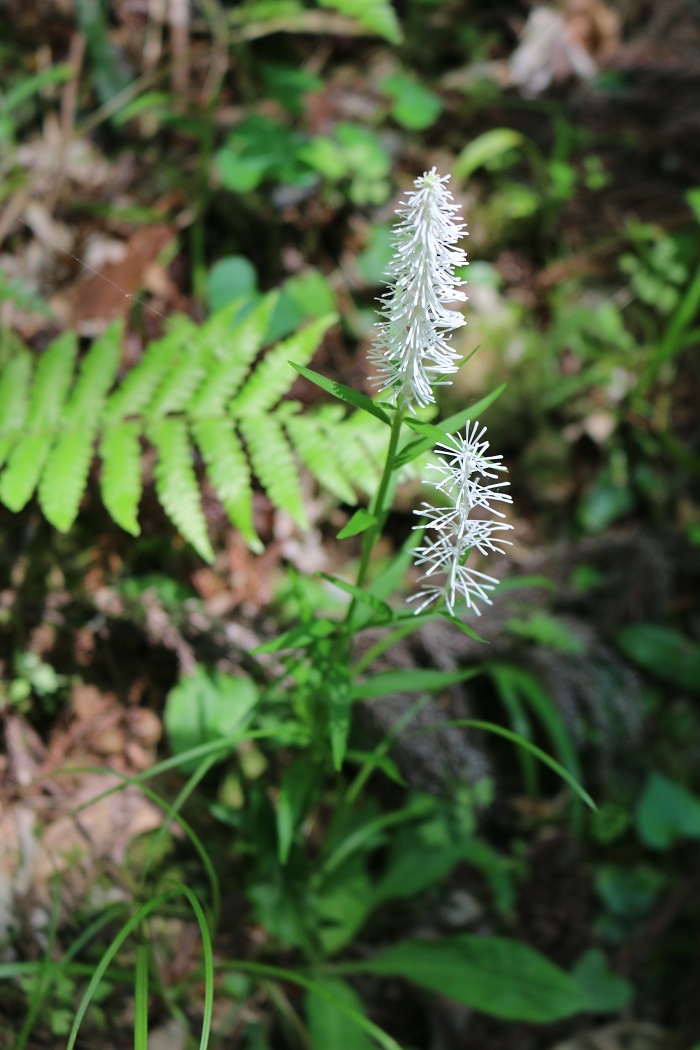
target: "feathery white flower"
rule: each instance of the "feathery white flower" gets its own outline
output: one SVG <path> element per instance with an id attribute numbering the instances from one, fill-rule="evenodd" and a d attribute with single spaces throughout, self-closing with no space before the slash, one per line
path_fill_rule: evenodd
<path id="1" fill-rule="evenodd" d="M 434 168 L 414 181 L 415 188 L 396 212 L 401 218 L 394 235 L 395 253 L 388 270 L 389 292 L 379 300 L 383 303 L 377 337 L 369 356 L 379 373 L 375 382 L 412 412 L 435 401 L 431 386 L 451 382 L 442 378 L 456 371 L 459 354 L 448 344 L 450 333 L 466 323 L 462 313 L 447 308 L 446 303 L 466 300 L 466 295 L 458 289 L 466 282 L 455 276 L 455 268 L 466 265 L 466 253 L 456 244 L 465 234 L 465 224 L 453 219 L 459 210 L 446 186 L 450 176 L 439 176 Z"/>
<path id="2" fill-rule="evenodd" d="M 466 599 L 467 606 L 480 615 L 477 600 L 492 604 L 489 595 L 499 581 L 466 565 L 470 553 L 474 548 L 482 554 L 504 553 L 502 544 L 511 544 L 498 534 L 514 528 L 504 520 L 505 514 L 490 504 L 495 503 L 512 503 L 512 497 L 503 491 L 509 482 L 484 483 L 484 479 L 492 481 L 506 469 L 500 456 L 486 455 L 490 442 L 483 440 L 487 429 L 475 422 L 465 437 L 451 436 L 436 445 L 435 451 L 441 458 L 441 462 L 430 466 L 440 474 L 439 480 L 429 483 L 448 498 L 448 507 L 437 507 L 425 502 L 416 513 L 426 519 L 425 524 L 414 528 L 427 528 L 437 534 L 436 538 L 413 550 L 414 564 L 419 567 L 426 566 L 420 578 L 423 582 L 420 592 L 408 599 L 420 601 L 416 614 L 444 598 L 450 615 L 454 615 L 456 602 L 460 596 Z M 474 512 L 488 510 L 495 518 L 473 517 Z"/>

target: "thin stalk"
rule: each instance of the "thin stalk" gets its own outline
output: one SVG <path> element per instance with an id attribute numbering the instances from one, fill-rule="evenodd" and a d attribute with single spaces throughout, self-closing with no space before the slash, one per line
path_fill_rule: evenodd
<path id="1" fill-rule="evenodd" d="M 356 584 L 359 588 L 364 585 L 369 568 L 372 553 L 385 524 L 389 509 L 385 504 L 392 476 L 396 468 L 396 457 L 405 410 L 401 401 L 396 409 L 391 429 L 390 439 L 381 480 L 371 510 L 377 522 L 363 534 L 361 558 Z M 357 602 L 354 597 L 349 606 L 344 622 L 346 628 L 350 627 Z"/>

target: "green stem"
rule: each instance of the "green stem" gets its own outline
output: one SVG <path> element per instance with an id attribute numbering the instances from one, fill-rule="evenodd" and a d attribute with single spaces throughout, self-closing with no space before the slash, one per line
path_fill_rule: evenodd
<path id="1" fill-rule="evenodd" d="M 401 401 L 396 409 L 391 429 L 391 434 L 383 471 L 379 486 L 372 505 L 372 513 L 376 520 L 375 524 L 363 534 L 361 558 L 356 584 L 359 588 L 365 583 L 373 550 L 381 534 L 388 515 L 389 508 L 385 503 L 393 473 L 396 468 L 396 457 L 405 410 Z M 344 622 L 346 628 L 350 627 L 356 604 L 354 597 L 349 606 Z"/>

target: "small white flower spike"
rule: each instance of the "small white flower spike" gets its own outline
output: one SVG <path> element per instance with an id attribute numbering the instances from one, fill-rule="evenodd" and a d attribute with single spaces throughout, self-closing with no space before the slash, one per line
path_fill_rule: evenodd
<path id="1" fill-rule="evenodd" d="M 475 423 L 466 432 L 466 437 L 451 436 L 436 446 L 435 451 L 443 461 L 431 466 L 442 477 L 431 484 L 447 497 L 449 506 L 436 508 L 425 502 L 416 513 L 426 519 L 425 524 L 414 528 L 427 528 L 438 534 L 435 540 L 412 550 L 415 566 L 426 566 L 421 577 L 424 582 L 420 592 L 408 599 L 420 601 L 416 614 L 444 598 L 449 613 L 455 616 L 455 606 L 460 597 L 465 598 L 467 606 L 480 616 L 477 600 L 491 605 L 489 595 L 499 581 L 467 566 L 468 555 L 474 549 L 485 555 L 504 552 L 501 544 L 511 544 L 498 534 L 514 527 L 502 520 L 505 514 L 490 505 L 495 502 L 512 503 L 512 496 L 502 491 L 508 482 L 485 484 L 482 479 L 494 479 L 506 469 L 499 456 L 486 456 L 490 444 L 483 439 L 487 429 Z M 469 516 L 476 510 L 485 510 L 495 515 L 495 519 Z"/>
<path id="2" fill-rule="evenodd" d="M 455 268 L 467 265 L 466 253 L 456 245 L 465 234 L 465 224 L 454 220 L 459 210 L 446 186 L 450 176 L 439 176 L 434 168 L 413 182 L 415 187 L 397 213 L 401 218 L 394 235 L 395 252 L 388 271 L 390 291 L 379 300 L 383 303 L 377 337 L 369 356 L 378 371 L 377 383 L 400 404 L 412 412 L 435 401 L 431 387 L 451 382 L 442 378 L 455 372 L 460 355 L 448 344 L 450 333 L 466 323 L 461 312 L 447 308 L 446 303 L 466 300 L 465 294 L 459 290 L 464 281 L 454 275 Z"/>

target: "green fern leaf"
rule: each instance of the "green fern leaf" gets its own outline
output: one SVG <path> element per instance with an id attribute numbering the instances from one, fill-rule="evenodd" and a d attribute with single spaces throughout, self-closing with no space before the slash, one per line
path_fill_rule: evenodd
<path id="1" fill-rule="evenodd" d="M 274 506 L 286 510 L 301 528 L 307 527 L 307 523 L 299 476 L 291 448 L 277 419 L 273 416 L 246 416 L 240 420 L 240 428 L 246 443 L 253 467 Z"/>
<path id="2" fill-rule="evenodd" d="M 149 417 L 157 417 L 180 412 L 188 406 L 195 392 L 199 386 L 206 372 L 198 333 L 187 346 L 182 348 L 179 358 L 172 361 L 170 369 L 161 382 L 144 412 Z"/>
<path id="3" fill-rule="evenodd" d="M 369 496 L 373 494 L 379 481 L 380 471 L 359 435 L 372 421 L 358 413 L 345 419 L 342 407 L 334 405 L 324 405 L 317 413 L 318 422 L 335 452 L 340 469 L 351 484 Z M 386 429 L 380 424 L 382 431 L 386 444 Z M 355 422 L 357 416 L 361 421 Z"/>
<path id="4" fill-rule="evenodd" d="M 86 486 L 89 469 L 93 456 L 98 417 L 119 365 L 121 345 L 122 325 L 118 323 L 112 325 L 95 341 L 81 364 L 79 378 L 65 408 L 63 415 L 69 429 L 63 430 L 48 457 L 39 486 L 39 501 L 47 520 L 61 531 L 67 531 L 75 520 Z"/>
<path id="5" fill-rule="evenodd" d="M 37 366 L 26 423 L 26 432 L 14 446 L 9 456 L 7 466 L 0 479 L 0 499 L 13 511 L 20 511 L 32 496 L 55 438 L 55 430 L 60 419 L 67 392 L 73 373 L 76 350 L 75 336 L 68 331 L 52 343 L 43 354 Z"/>
<path id="6" fill-rule="evenodd" d="M 124 422 L 107 427 L 103 432 L 100 445 L 100 455 L 102 460 L 101 483 L 102 497 L 106 508 L 113 520 L 126 531 L 136 536 L 141 533 L 137 518 L 137 512 L 142 490 L 142 477 L 140 431 L 140 424 L 133 422 Z"/>
<path id="7" fill-rule="evenodd" d="M 41 507 L 47 520 L 59 530 L 65 532 L 71 527 L 77 515 L 81 499 L 85 491 L 89 469 L 94 453 L 94 442 L 97 431 L 96 422 L 87 422 L 80 428 L 75 428 L 63 433 L 49 455 L 40 481 L 38 495 Z"/>
<path id="8" fill-rule="evenodd" d="M 87 419 L 94 420 L 98 419 L 108 393 L 113 383 L 119 366 L 123 326 L 119 321 L 108 327 L 94 342 L 81 364 L 77 382 L 66 407 L 65 415 L 70 426 L 79 421 Z"/>
<path id="9" fill-rule="evenodd" d="M 183 536 L 206 561 L 213 562 L 214 556 L 209 539 L 193 463 L 186 422 L 182 419 L 169 418 L 152 424 L 148 427 L 147 436 L 158 452 L 158 459 L 154 472 L 156 491 L 164 510 Z"/>
<path id="10" fill-rule="evenodd" d="M 320 6 L 333 9 L 344 15 L 354 18 L 364 27 L 394 44 L 399 44 L 402 40 L 402 33 L 396 13 L 389 0 L 319 0 Z"/>
<path id="11" fill-rule="evenodd" d="M 220 311 L 207 322 L 200 334 L 201 343 L 210 351 L 210 361 L 206 377 L 190 406 L 190 416 L 215 416 L 223 414 L 226 405 L 238 390 L 260 348 L 278 297 L 277 293 L 270 293 L 262 299 L 238 325 L 232 326 L 232 319 L 241 307 L 237 301 Z"/>
<path id="12" fill-rule="evenodd" d="M 301 330 L 277 345 L 267 353 L 256 367 L 247 383 L 231 406 L 231 410 L 236 417 L 260 414 L 270 410 L 291 387 L 296 378 L 296 371 L 287 363 L 291 358 L 296 364 L 305 365 L 311 360 L 328 328 L 336 321 L 336 315 L 332 314 L 317 319 Z"/>
<path id="13" fill-rule="evenodd" d="M 109 398 L 105 407 L 104 418 L 108 422 L 139 414 L 147 407 L 157 389 L 176 364 L 186 341 L 196 335 L 196 327 L 188 318 L 178 317 L 172 321 L 172 328 L 166 336 L 150 343 L 139 363 L 132 369 L 115 392 Z"/>
<path id="14" fill-rule="evenodd" d="M 334 495 L 343 503 L 354 505 L 357 501 L 355 493 L 344 477 L 339 467 L 338 456 L 328 440 L 327 435 L 316 419 L 308 415 L 294 415 L 290 413 L 284 414 L 284 424 L 296 452 L 300 459 L 322 487 Z"/>
<path id="15" fill-rule="evenodd" d="M 253 520 L 253 496 L 249 464 L 244 451 L 234 431 L 232 421 L 225 417 L 194 420 L 191 430 L 207 467 L 208 475 L 225 510 L 231 521 L 239 530 L 251 549 L 260 554 L 264 548 L 255 531 Z"/>
<path id="16" fill-rule="evenodd" d="M 22 350 L 12 360 L 3 371 L 0 381 L 0 466 L 4 463 L 8 453 L 14 444 L 25 421 L 28 405 L 28 393 L 32 370 L 32 359 L 30 354 Z"/>

